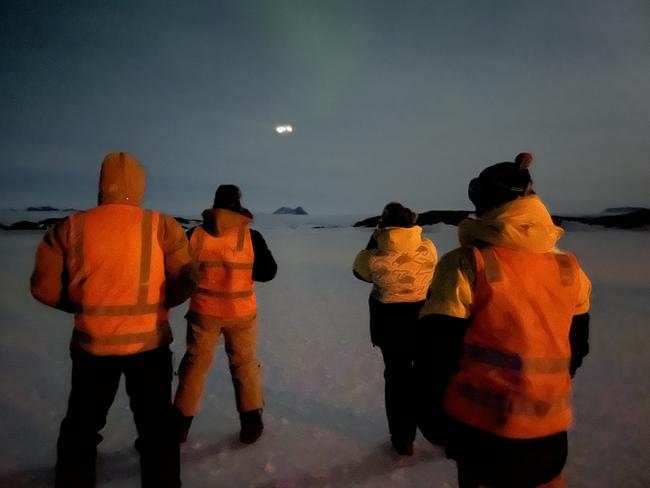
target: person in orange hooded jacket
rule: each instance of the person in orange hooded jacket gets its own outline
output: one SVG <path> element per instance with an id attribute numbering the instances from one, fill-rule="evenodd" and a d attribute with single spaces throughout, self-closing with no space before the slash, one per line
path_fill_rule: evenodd
<path id="1" fill-rule="evenodd" d="M 140 453 L 142 487 L 180 487 L 179 449 L 173 434 L 171 397 L 172 361 L 169 345 L 172 339 L 167 310 L 189 298 L 197 280 L 197 272 L 188 250 L 188 242 L 182 228 L 172 217 L 139 207 L 146 186 L 143 167 L 127 152 L 113 152 L 104 157 L 101 169 L 97 207 L 71 215 L 58 223 L 45 235 L 37 250 L 35 266 L 31 279 L 31 294 L 44 304 L 74 314 L 74 328 L 71 342 L 72 380 L 67 412 L 62 422 L 57 444 L 56 487 L 91 487 L 95 485 L 96 445 L 103 439 L 100 435 L 123 373 L 138 433 L 136 445 Z"/>
<path id="2" fill-rule="evenodd" d="M 419 428 L 432 443 L 447 445 L 447 454 L 456 460 L 460 488 L 487 486 L 498 488 L 563 487 L 562 471 L 567 455 L 567 431 L 572 422 L 571 380 L 588 351 L 589 302 L 591 285 L 574 256 L 555 247 L 564 230 L 555 226 L 539 197 L 534 193 L 528 168 L 533 159 L 529 153 L 520 153 L 514 161 L 499 163 L 485 169 L 469 185 L 469 196 L 476 208 L 476 218 L 465 219 L 459 226 L 460 247 L 443 256 L 436 270 L 428 299 L 421 312 L 420 329 L 422 348 L 415 363 L 425 384 Z"/>
<path id="3" fill-rule="evenodd" d="M 213 207 L 202 212 L 203 224 L 188 231 L 191 252 L 200 269 L 199 284 L 191 299 L 187 319 L 186 351 L 179 368 L 179 383 L 175 397 L 176 420 L 178 441 L 185 442 L 194 416 L 198 413 L 205 386 L 205 382 L 219 338 L 223 335 L 241 424 L 240 441 L 247 444 L 255 442 L 263 432 L 262 411 L 264 405 L 260 364 L 256 354 L 257 330 L 257 310 L 254 281 L 267 282 L 275 277 L 277 265 L 261 234 L 249 228 L 254 216 L 240 204 L 241 192 L 236 185 L 222 185 L 216 190 Z"/>

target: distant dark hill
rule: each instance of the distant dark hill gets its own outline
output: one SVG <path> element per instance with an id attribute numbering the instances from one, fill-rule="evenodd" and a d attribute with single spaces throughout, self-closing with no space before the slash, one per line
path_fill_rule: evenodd
<path id="1" fill-rule="evenodd" d="M 432 225 L 440 223 L 444 223 L 450 225 L 457 225 L 472 212 L 468 211 L 436 210 L 419 213 L 416 225 Z M 380 219 L 380 216 L 375 216 L 355 223 L 353 227 L 375 227 Z"/>
<path id="2" fill-rule="evenodd" d="M 66 217 L 53 217 L 34 222 L 24 220 L 8 225 L 0 223 L 0 230 L 47 230 Z M 194 219 L 188 219 L 180 217 L 174 217 L 182 227 L 186 229 L 191 226 L 199 224 L 203 221 Z"/>
<path id="3" fill-rule="evenodd" d="M 627 213 L 639 210 L 644 210 L 644 208 L 642 207 L 615 207 L 613 208 L 609 208 L 605 209 L 606 214 L 607 213 Z"/>
<path id="4" fill-rule="evenodd" d="M 42 230 L 46 229 L 45 225 L 39 222 L 23 221 L 19 221 L 7 226 L 2 226 L 4 230 Z"/>
<path id="5" fill-rule="evenodd" d="M 188 227 L 197 225 L 202 223 L 203 221 L 199 219 L 189 219 L 181 217 L 174 217 L 177 222 L 184 228 L 187 229 Z"/>
<path id="6" fill-rule="evenodd" d="M 73 208 L 67 208 L 61 209 L 47 205 L 45 206 L 30 206 L 25 209 L 25 211 L 32 212 L 75 212 L 79 210 Z M 16 209 L 11 209 L 14 210 Z"/>
<path id="7" fill-rule="evenodd" d="M 639 228 L 650 226 L 650 209 L 634 207 L 619 207 L 605 210 L 606 215 L 578 216 L 552 215 L 552 219 L 556 225 L 562 225 L 563 222 L 578 222 L 590 225 L 596 225 L 614 228 L 628 229 Z M 417 225 L 431 225 L 440 223 L 444 223 L 450 225 L 457 225 L 472 212 L 468 211 L 431 210 L 418 215 Z M 375 227 L 380 217 L 376 216 L 356 222 L 353 227 Z"/>
<path id="8" fill-rule="evenodd" d="M 606 209 L 612 215 L 583 216 L 579 217 L 569 216 L 556 216 L 560 221 L 560 226 L 562 221 L 572 221 L 579 222 L 590 225 L 598 225 L 607 227 L 627 229 L 638 228 L 650 226 L 650 209 L 629 207 L 630 211 L 624 212 L 625 208 L 615 209 Z"/>
<path id="9" fill-rule="evenodd" d="M 44 212 L 59 211 L 60 209 L 50 206 L 31 206 L 26 208 L 26 211 L 35 212 Z"/>
<path id="10" fill-rule="evenodd" d="M 308 215 L 308 213 L 300 206 L 299 206 L 295 208 L 285 207 L 283 206 L 272 213 L 274 214 L 295 215 Z"/>

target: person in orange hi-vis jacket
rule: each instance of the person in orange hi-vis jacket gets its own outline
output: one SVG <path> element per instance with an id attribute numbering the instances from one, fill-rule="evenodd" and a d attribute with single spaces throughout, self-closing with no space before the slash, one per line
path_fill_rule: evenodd
<path id="1" fill-rule="evenodd" d="M 194 416 L 198 413 L 205 386 L 205 382 L 220 336 L 224 338 L 241 426 L 240 441 L 246 444 L 254 443 L 263 432 L 262 411 L 264 404 L 260 363 L 256 355 L 257 339 L 257 309 L 254 282 L 268 282 L 276 276 L 277 265 L 261 234 L 249 228 L 254 216 L 240 204 L 241 192 L 236 185 L 222 185 L 216 190 L 213 207 L 204 211 L 202 225 L 189 230 L 190 250 L 199 267 L 200 276 L 198 286 L 191 298 L 187 319 L 186 351 L 179 368 L 179 383 L 174 400 L 178 442 L 185 442 Z"/>
<path id="2" fill-rule="evenodd" d="M 142 487 L 180 487 L 179 447 L 174 436 L 171 396 L 172 359 L 169 347 L 172 337 L 167 311 L 189 298 L 196 284 L 198 272 L 191 258 L 185 233 L 173 217 L 139 207 L 145 188 L 144 168 L 127 152 L 113 152 L 104 157 L 100 172 L 98 206 L 69 216 L 58 223 L 45 235 L 37 250 L 35 266 L 31 279 L 31 294 L 44 304 L 74 314 L 74 327 L 71 340 L 72 378 L 67 413 L 62 422 L 57 444 L 56 487 L 95 487 L 96 445 L 102 440 L 101 431 L 123 373 L 138 433 L 136 445 L 140 453 Z"/>
<path id="3" fill-rule="evenodd" d="M 476 217 L 464 220 L 459 226 L 460 247 L 443 256 L 435 272 L 429 296 L 420 314 L 419 330 L 421 349 L 416 361 L 423 387 L 420 428 L 430 442 L 446 446 L 448 456 L 456 460 L 460 488 L 488 487 L 564 487 L 562 472 L 567 456 L 567 432 L 572 422 L 571 392 L 572 378 L 588 352 L 588 328 L 591 284 L 573 255 L 555 247 L 564 231 L 555 225 L 540 198 L 533 192 L 529 169 L 533 155 L 521 153 L 511 162 L 502 162 L 486 168 L 469 184 L 469 196 L 476 208 Z"/>

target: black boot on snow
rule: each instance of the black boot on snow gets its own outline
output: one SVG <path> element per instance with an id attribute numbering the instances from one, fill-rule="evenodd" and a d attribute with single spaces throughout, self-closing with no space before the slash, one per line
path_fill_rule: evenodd
<path id="1" fill-rule="evenodd" d="M 414 451 L 413 450 L 413 442 L 408 441 L 404 441 L 391 437 L 391 441 L 393 448 L 398 455 L 408 456 L 412 456 Z"/>
<path id="2" fill-rule="evenodd" d="M 178 408 L 174 407 L 173 416 L 173 426 L 177 442 L 182 444 L 186 442 L 188 435 L 189 431 L 193 418 L 192 416 L 184 416 Z"/>
<path id="3" fill-rule="evenodd" d="M 252 444 L 260 437 L 263 431 L 264 427 L 262 420 L 262 409 L 240 413 L 241 430 L 240 431 L 240 442 L 247 444 Z"/>

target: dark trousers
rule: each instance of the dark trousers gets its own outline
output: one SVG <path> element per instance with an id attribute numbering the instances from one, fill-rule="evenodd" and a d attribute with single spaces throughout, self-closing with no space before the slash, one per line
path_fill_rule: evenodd
<path id="1" fill-rule="evenodd" d="M 417 417 L 416 379 L 414 365 L 416 350 L 415 338 L 418 315 L 423 302 L 384 304 L 371 297 L 369 301 L 370 315 L 371 338 L 374 345 L 380 347 L 385 365 L 384 373 L 385 385 L 385 406 L 389 429 L 393 441 L 400 443 L 412 443 L 416 437 Z"/>
<path id="2" fill-rule="evenodd" d="M 117 392 L 121 375 L 125 376 L 126 388 L 138 434 L 136 445 L 140 453 L 141 479 L 143 488 L 158 487 L 180 487 L 180 460 L 179 447 L 172 432 L 171 386 L 173 366 L 169 347 L 126 356 L 97 356 L 84 352 L 72 351 L 72 384 L 67 413 L 61 425 L 57 446 L 56 487 L 61 488 L 95 487 L 96 446 L 103 439 L 99 432 L 105 425 L 107 414 Z"/>
<path id="3" fill-rule="evenodd" d="M 413 360 L 411 352 L 401 344 L 388 344 L 380 346 L 385 366 L 384 372 L 385 386 L 385 406 L 390 434 L 394 441 L 400 443 L 411 443 L 415 440 L 417 421 L 416 414 Z"/>
<path id="4" fill-rule="evenodd" d="M 544 486 L 553 487 L 562 486 L 561 473 L 566 462 L 568 446 L 566 431 L 545 437 L 529 439 L 510 439 L 479 430 L 454 420 L 450 420 L 450 434 L 447 449 L 448 456 L 456 460 L 460 488 L 476 488 L 480 486 L 499 488 L 532 488 Z"/>

